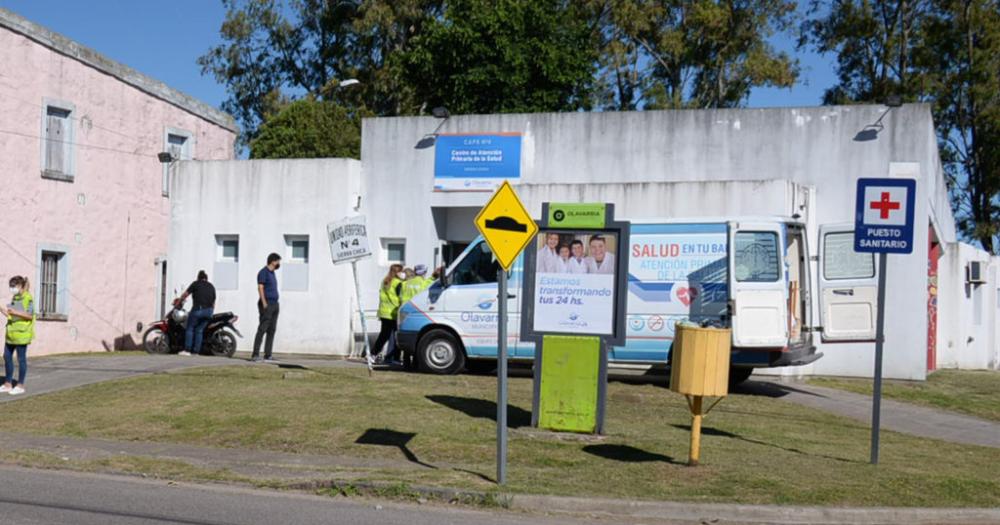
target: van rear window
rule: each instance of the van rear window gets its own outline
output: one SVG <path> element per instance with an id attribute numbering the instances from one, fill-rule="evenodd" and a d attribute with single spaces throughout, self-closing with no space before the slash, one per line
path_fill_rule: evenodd
<path id="1" fill-rule="evenodd" d="M 825 234 L 823 250 L 823 269 L 824 279 L 829 281 L 836 280 L 868 279 L 875 276 L 875 270 L 874 255 L 870 253 L 860 253 L 854 251 L 854 232 L 835 232 Z"/>
<path id="2" fill-rule="evenodd" d="M 778 248 L 778 235 L 774 232 L 763 232 L 741 231 L 735 234 L 735 263 L 734 268 L 736 280 L 740 282 L 777 282 L 780 278 L 780 260 Z"/>

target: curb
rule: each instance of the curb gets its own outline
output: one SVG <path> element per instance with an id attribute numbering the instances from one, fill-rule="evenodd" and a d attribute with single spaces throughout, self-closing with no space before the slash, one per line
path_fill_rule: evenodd
<path id="1" fill-rule="evenodd" d="M 1000 509 L 960 508 L 866 507 L 809 507 L 638 501 L 628 501 L 608 499 L 514 495 L 511 508 L 519 510 L 540 510 L 558 513 L 587 514 L 652 519 L 664 519 L 702 524 L 770 524 L 793 525 L 803 524 L 848 525 L 885 525 L 894 524 L 919 525 L 944 524 L 983 525 L 1000 523 Z"/>
<path id="2" fill-rule="evenodd" d="M 1000 523 L 1000 508 L 850 507 L 782 506 L 643 501 L 513 494 L 501 492 L 486 492 L 382 482 L 362 482 L 343 480 L 330 480 L 295 484 L 286 488 L 312 491 L 324 489 L 334 490 L 347 495 L 360 492 L 378 497 L 391 493 L 424 503 L 429 500 L 503 508 L 525 512 L 594 517 L 668 520 L 672 523 L 768 525 L 992 525 Z"/>

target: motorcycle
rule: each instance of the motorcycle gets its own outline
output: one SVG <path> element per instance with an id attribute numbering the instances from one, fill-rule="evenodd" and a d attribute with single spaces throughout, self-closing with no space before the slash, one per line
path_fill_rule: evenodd
<path id="1" fill-rule="evenodd" d="M 152 323 L 143 336 L 143 347 L 149 354 L 163 354 L 178 353 L 184 350 L 186 326 L 188 319 L 187 311 L 180 305 L 175 304 L 168 314 L 162 320 Z M 243 337 L 235 325 L 239 317 L 231 312 L 214 313 L 205 329 L 201 353 L 207 355 L 231 357 L 235 354 L 237 345 L 236 336 Z"/>

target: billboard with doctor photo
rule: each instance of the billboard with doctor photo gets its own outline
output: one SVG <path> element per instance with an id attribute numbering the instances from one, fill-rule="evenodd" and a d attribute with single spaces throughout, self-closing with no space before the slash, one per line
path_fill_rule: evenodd
<path id="1" fill-rule="evenodd" d="M 535 245 L 534 329 L 539 332 L 560 333 L 571 335 L 602 335 L 615 333 L 615 294 L 618 241 L 616 234 L 602 231 L 565 231 L 547 230 L 538 235 Z"/>

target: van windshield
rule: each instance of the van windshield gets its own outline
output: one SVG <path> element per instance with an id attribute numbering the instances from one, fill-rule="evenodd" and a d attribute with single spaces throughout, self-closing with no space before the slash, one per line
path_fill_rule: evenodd
<path id="1" fill-rule="evenodd" d="M 493 258 L 493 254 L 488 251 L 487 245 L 484 241 L 469 251 L 453 270 L 449 283 L 455 285 L 465 285 L 489 283 L 493 283 L 497 281 L 499 265 Z"/>

